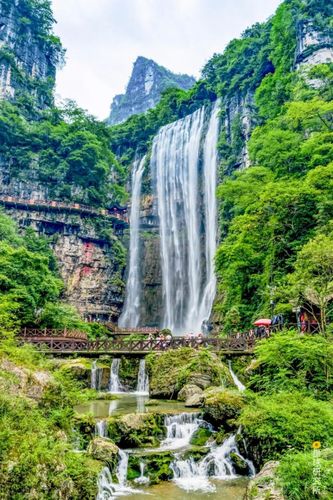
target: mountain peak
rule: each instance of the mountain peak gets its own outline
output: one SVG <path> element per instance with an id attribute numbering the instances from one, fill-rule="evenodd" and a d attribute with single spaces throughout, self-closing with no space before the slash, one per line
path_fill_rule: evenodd
<path id="1" fill-rule="evenodd" d="M 161 66 L 151 59 L 146 58 L 142 56 L 138 56 L 133 65 L 132 73 L 124 94 L 116 95 L 112 101 L 110 116 L 108 120 L 109 124 L 115 124 L 123 122 L 132 115 L 142 113 L 153 107 L 159 102 L 162 92 L 168 88 L 173 87 L 177 87 L 186 90 L 190 88 L 194 85 L 195 81 L 193 77 L 182 74 L 176 74 Z"/>

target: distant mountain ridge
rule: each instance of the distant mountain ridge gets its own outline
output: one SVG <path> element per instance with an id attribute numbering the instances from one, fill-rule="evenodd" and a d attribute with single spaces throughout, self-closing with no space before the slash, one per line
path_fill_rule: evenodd
<path id="1" fill-rule="evenodd" d="M 111 105 L 111 111 L 108 120 L 108 124 L 115 124 L 123 122 L 132 115 L 142 113 L 152 108 L 159 102 L 162 92 L 168 88 L 172 87 L 176 87 L 187 90 L 194 85 L 195 79 L 191 76 L 183 74 L 176 74 L 161 66 L 152 60 L 139 56 L 134 64 L 132 73 L 125 93 L 121 94 L 115 96 Z"/>

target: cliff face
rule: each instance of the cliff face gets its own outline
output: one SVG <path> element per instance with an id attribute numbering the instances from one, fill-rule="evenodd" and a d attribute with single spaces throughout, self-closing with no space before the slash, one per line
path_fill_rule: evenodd
<path id="1" fill-rule="evenodd" d="M 55 80 L 56 67 L 62 57 L 62 49 L 59 39 L 52 34 L 53 18 L 49 3 L 38 1 L 33 3 L 28 0 L 0 0 L 0 98 L 13 98 L 18 97 L 24 93 L 28 93 L 35 98 L 37 103 L 42 107 L 49 104 L 52 99 L 51 95 Z"/>
<path id="2" fill-rule="evenodd" d="M 47 238 L 56 256 L 60 274 L 65 283 L 64 300 L 75 306 L 83 317 L 89 320 L 106 321 L 117 321 L 123 302 L 124 284 L 122 280 L 124 265 L 124 256 L 119 255 L 120 249 L 118 237 L 108 238 L 102 235 L 98 228 L 99 224 L 105 227 L 109 222 L 104 219 L 97 220 L 79 213 L 74 214 L 64 210 L 58 210 L 54 212 L 49 210 L 27 205 L 26 207 L 18 206 L 5 206 L 6 213 L 16 220 L 21 228 L 31 228 L 38 234 Z M 114 229 L 119 236 L 122 231 L 119 227 Z"/>
<path id="3" fill-rule="evenodd" d="M 185 75 L 177 75 L 152 61 L 143 57 L 138 57 L 134 64 L 133 70 L 125 94 L 115 96 L 112 103 L 110 116 L 108 121 L 111 125 L 123 122 L 132 115 L 142 113 L 153 107 L 159 102 L 162 92 L 166 89 L 172 87 L 176 87 L 187 90 L 195 83 L 195 78 Z"/>

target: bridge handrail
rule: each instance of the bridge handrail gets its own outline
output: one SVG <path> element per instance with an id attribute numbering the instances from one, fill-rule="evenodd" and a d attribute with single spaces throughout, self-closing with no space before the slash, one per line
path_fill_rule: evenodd
<path id="1" fill-rule="evenodd" d="M 174 337 L 169 340 L 153 339 L 144 339 L 127 341 L 123 339 L 116 339 L 89 341 L 85 339 L 77 338 L 66 338 L 54 337 L 45 335 L 40 337 L 28 335 L 21 337 L 23 341 L 32 343 L 41 349 L 45 348 L 54 351 L 64 352 L 69 351 L 102 352 L 122 352 L 126 353 L 159 352 L 186 347 L 198 348 L 205 347 L 212 347 L 218 350 L 247 352 L 253 349 L 255 343 L 255 339 L 251 339 L 231 337 L 223 338 L 209 337 L 188 339 L 183 337 Z"/>
<path id="2" fill-rule="evenodd" d="M 75 339 L 87 340 L 87 334 L 78 330 L 56 329 L 50 329 L 46 328 L 42 329 L 32 328 L 25 328 L 19 332 L 19 336 L 26 338 L 50 337 L 64 338 Z"/>

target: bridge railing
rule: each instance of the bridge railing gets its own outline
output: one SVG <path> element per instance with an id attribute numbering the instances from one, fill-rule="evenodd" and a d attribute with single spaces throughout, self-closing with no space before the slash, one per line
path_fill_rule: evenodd
<path id="1" fill-rule="evenodd" d="M 238 351 L 243 352 L 252 350 L 255 343 L 255 339 L 251 339 L 231 337 L 222 339 L 218 338 L 187 339 L 183 337 L 174 337 L 169 340 L 150 339 L 132 340 L 128 341 L 123 339 L 91 341 L 71 338 L 67 339 L 54 338 L 45 336 L 45 338 L 39 337 L 27 336 L 21 340 L 27 342 L 34 344 L 40 350 L 44 350 L 54 352 L 94 352 L 137 353 L 162 352 L 172 349 L 178 349 L 184 347 L 190 347 L 194 348 L 209 347 L 217 351 Z"/>
<path id="2" fill-rule="evenodd" d="M 73 330 L 61 329 L 63 330 L 55 329 L 47 329 L 49 328 L 41 329 L 29 328 L 25 328 L 20 332 L 20 336 L 27 339 L 38 338 L 65 338 L 76 339 L 87 340 L 87 334 L 78 330 Z"/>

